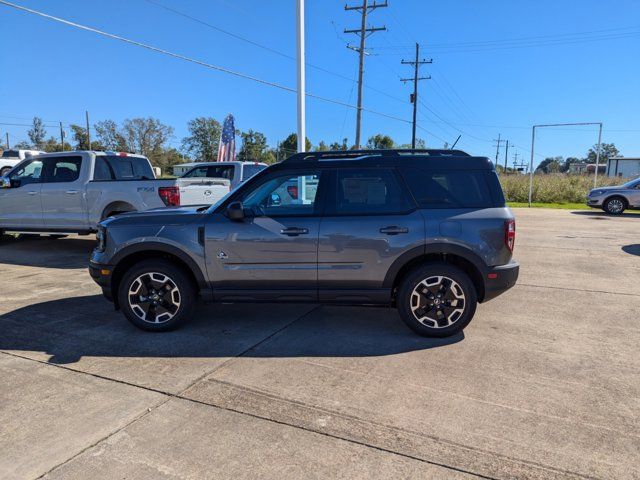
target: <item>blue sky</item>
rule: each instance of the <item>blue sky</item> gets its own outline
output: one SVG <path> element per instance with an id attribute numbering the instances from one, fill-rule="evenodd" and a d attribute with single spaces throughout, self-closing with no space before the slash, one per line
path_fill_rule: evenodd
<path id="1" fill-rule="evenodd" d="M 633 0 L 492 1 L 464 0 L 439 1 L 389 0 L 389 7 L 375 10 L 369 17 L 370 26 L 386 26 L 389 31 L 376 33 L 367 40 L 371 55 L 366 58 L 364 107 L 406 120 L 411 120 L 410 85 L 403 85 L 398 78 L 413 75 L 410 67 L 399 62 L 413 57 L 413 43 L 421 42 L 423 56 L 435 60 L 421 71 L 433 78 L 420 83 L 422 102 L 419 115 L 419 135 L 435 148 L 462 135 L 458 146 L 474 154 L 495 157 L 494 141 L 499 133 L 511 141 L 509 165 L 515 152 L 528 158 L 532 124 L 583 121 L 604 121 L 603 141 L 614 142 L 625 156 L 640 156 L 640 2 Z M 4 45 L 0 52 L 0 123 L 27 123 L 36 114 L 49 122 L 82 123 L 87 108 L 93 121 L 153 115 L 175 128 L 174 145 L 178 147 L 188 120 L 197 116 L 213 116 L 221 121 L 229 111 L 236 116 L 237 128 L 263 131 L 272 146 L 296 129 L 295 95 L 43 19 L 0 5 L 0 25 Z M 18 4 L 273 82 L 295 88 L 295 50 L 295 0 L 153 0 L 284 54 L 277 54 L 172 13 L 145 0 L 90 1 L 86 0 L 13 0 Z M 307 62 L 332 73 L 308 66 L 307 89 L 310 93 L 352 104 L 356 103 L 357 54 L 344 46 L 347 41 L 356 42 L 357 36 L 344 34 L 342 29 L 359 26 L 359 14 L 344 11 L 344 0 L 306 0 Z M 307 102 L 307 133 L 313 144 L 354 138 L 355 110 L 309 98 Z M 598 139 L 594 127 L 542 130 L 536 143 L 536 163 L 547 155 L 580 156 Z M 363 116 L 363 139 L 382 131 L 401 143 L 410 142 L 411 124 L 367 112 Z M 14 141 L 25 139 L 27 127 L 0 124 L 0 133 L 8 131 Z"/>

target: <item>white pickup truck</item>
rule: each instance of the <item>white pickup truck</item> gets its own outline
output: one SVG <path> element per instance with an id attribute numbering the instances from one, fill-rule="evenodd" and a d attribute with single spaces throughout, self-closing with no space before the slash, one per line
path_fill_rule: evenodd
<path id="1" fill-rule="evenodd" d="M 138 155 L 110 152 L 75 151 L 46 154 L 27 159 L 17 165 L 0 181 L 0 232 L 87 233 L 95 231 L 98 222 L 110 216 L 125 212 L 146 210 L 154 208 L 191 205 L 211 205 L 227 194 L 231 189 L 229 179 L 156 179 L 148 158 Z"/>
<path id="2" fill-rule="evenodd" d="M 45 153 L 45 151 L 17 149 L 6 149 L 0 155 L 0 177 L 6 174 L 19 163 L 28 158 Z"/>
<path id="3" fill-rule="evenodd" d="M 234 190 L 241 184 L 260 171 L 267 167 L 267 163 L 244 161 L 229 161 L 227 162 L 199 162 L 183 174 L 180 178 L 187 179 L 207 178 L 209 179 L 218 178 L 228 179 L 231 183 L 231 189 Z"/>

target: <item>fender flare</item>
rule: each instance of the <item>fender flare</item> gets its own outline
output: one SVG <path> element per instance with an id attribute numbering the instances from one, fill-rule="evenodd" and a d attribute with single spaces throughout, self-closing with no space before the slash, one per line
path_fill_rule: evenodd
<path id="1" fill-rule="evenodd" d="M 199 288 L 207 288 L 207 281 L 204 273 L 193 258 L 180 249 L 171 245 L 161 242 L 154 242 L 152 241 L 133 244 L 126 247 L 116 253 L 112 258 L 110 262 L 117 271 L 118 266 L 123 259 L 133 254 L 141 252 L 156 251 L 169 254 L 176 257 L 186 264 L 194 276 L 198 284 Z"/>
<path id="2" fill-rule="evenodd" d="M 394 284 L 396 277 L 403 267 L 413 260 L 422 256 L 432 254 L 452 254 L 463 258 L 471 263 L 478 271 L 482 275 L 487 269 L 485 262 L 476 254 L 468 248 L 456 244 L 446 243 L 429 243 L 412 249 L 406 252 L 396 259 L 387 272 L 383 283 L 383 287 L 388 288 L 392 288 Z"/>

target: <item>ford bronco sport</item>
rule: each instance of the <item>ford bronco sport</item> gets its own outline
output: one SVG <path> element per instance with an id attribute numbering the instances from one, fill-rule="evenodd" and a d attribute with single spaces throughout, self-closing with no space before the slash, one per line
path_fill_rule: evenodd
<path id="1" fill-rule="evenodd" d="M 370 150 L 360 151 L 299 153 L 262 171 L 213 206 L 166 208 L 120 215 L 99 223 L 98 244 L 91 258 L 89 271 L 104 293 L 137 327 L 152 331 L 169 330 L 190 319 L 198 297 L 212 302 L 306 302 L 396 306 L 403 321 L 419 335 L 446 337 L 461 331 L 473 318 L 477 303 L 490 300 L 514 285 L 520 268 L 512 258 L 515 236 L 515 220 L 507 206 L 493 164 L 487 158 L 470 156 L 459 150 Z"/>

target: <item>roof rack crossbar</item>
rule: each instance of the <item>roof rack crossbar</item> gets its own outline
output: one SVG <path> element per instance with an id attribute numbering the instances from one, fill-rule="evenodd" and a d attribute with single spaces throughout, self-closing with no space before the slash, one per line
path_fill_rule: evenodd
<path id="1" fill-rule="evenodd" d="M 311 160 L 318 160 L 348 159 L 352 158 L 376 156 L 383 157 L 400 157 L 404 155 L 421 154 L 425 154 L 431 156 L 469 156 L 469 154 L 460 150 L 438 149 L 400 149 L 378 150 L 364 150 L 327 151 L 305 152 L 297 153 L 286 159 L 282 162 L 297 162 Z"/>

